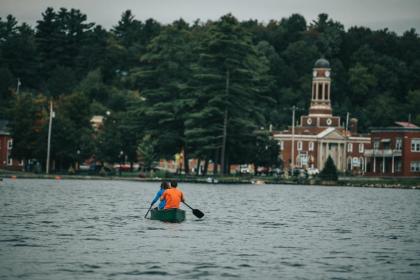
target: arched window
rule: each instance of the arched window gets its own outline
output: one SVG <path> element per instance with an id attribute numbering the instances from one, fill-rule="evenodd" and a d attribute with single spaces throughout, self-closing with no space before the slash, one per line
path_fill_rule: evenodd
<path id="1" fill-rule="evenodd" d="M 309 146 L 308 149 L 309 151 L 313 151 L 314 149 L 314 142 L 309 142 Z"/>
<path id="2" fill-rule="evenodd" d="M 303 145 L 302 141 L 298 141 L 297 144 L 297 150 L 300 151 L 303 149 Z"/>

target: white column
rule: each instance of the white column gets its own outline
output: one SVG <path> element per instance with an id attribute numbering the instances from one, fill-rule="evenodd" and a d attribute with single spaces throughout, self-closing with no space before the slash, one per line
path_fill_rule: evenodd
<path id="1" fill-rule="evenodd" d="M 341 149 L 341 144 L 339 143 L 337 143 L 338 147 L 338 151 L 336 152 L 338 152 L 337 159 L 337 166 L 338 170 L 342 171 L 341 158 L 342 160 Z"/>
<path id="2" fill-rule="evenodd" d="M 368 171 L 367 170 L 367 160 L 365 156 L 364 158 L 364 172 Z"/>
<path id="3" fill-rule="evenodd" d="M 367 165 L 366 162 L 366 157 L 363 157 L 363 171 L 362 169 L 363 173 L 361 174 L 365 174 Z"/>
<path id="4" fill-rule="evenodd" d="M 322 162 L 323 156 L 323 144 L 321 140 L 320 144 L 320 148 L 319 159 L 319 169 L 321 170 L 323 167 L 322 163 L 323 161 Z"/>
<path id="5" fill-rule="evenodd" d="M 374 174 L 376 171 L 376 157 L 374 157 L 373 171 Z"/>
<path id="6" fill-rule="evenodd" d="M 392 156 L 392 173 L 394 173 L 394 156 Z"/>
<path id="7" fill-rule="evenodd" d="M 382 169 L 382 173 L 385 173 L 385 156 L 383 156 L 383 162 L 382 160 L 383 164 Z"/>

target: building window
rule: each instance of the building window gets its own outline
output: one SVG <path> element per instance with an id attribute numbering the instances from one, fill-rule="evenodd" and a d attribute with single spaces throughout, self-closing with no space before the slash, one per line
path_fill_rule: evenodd
<path id="1" fill-rule="evenodd" d="M 378 141 L 380 140 L 375 140 L 373 144 L 373 149 L 379 149 L 380 142 Z"/>
<path id="2" fill-rule="evenodd" d="M 12 166 L 13 164 L 13 160 L 11 156 L 10 158 L 10 154 L 7 154 L 7 164 L 8 166 Z"/>
<path id="3" fill-rule="evenodd" d="M 364 144 L 363 143 L 359 143 L 359 153 L 363 153 L 364 151 Z"/>
<path id="4" fill-rule="evenodd" d="M 352 159 L 350 156 L 347 160 L 347 170 L 351 171 L 352 169 Z"/>
<path id="5" fill-rule="evenodd" d="M 314 99 L 315 101 L 316 97 L 316 86 L 317 85 L 313 84 L 313 95 L 312 99 Z"/>
<path id="6" fill-rule="evenodd" d="M 353 150 L 353 144 L 352 143 L 348 143 L 347 146 L 347 152 L 352 152 Z"/>
<path id="7" fill-rule="evenodd" d="M 7 147 L 10 151 L 12 148 L 13 144 L 13 140 L 11 139 L 10 140 L 9 139 L 7 143 Z"/>
<path id="8" fill-rule="evenodd" d="M 309 151 L 313 151 L 314 149 L 314 142 L 309 142 L 309 146 L 308 149 Z"/>
<path id="9" fill-rule="evenodd" d="M 330 90 L 329 92 L 328 84 L 325 84 L 325 99 L 328 100 L 330 99 L 329 94 L 330 96 Z"/>
<path id="10" fill-rule="evenodd" d="M 395 149 L 397 150 L 401 150 L 402 148 L 402 139 L 400 138 L 396 138 Z"/>
<path id="11" fill-rule="evenodd" d="M 412 161 L 410 164 L 410 168 L 411 172 L 420 172 L 420 161 Z"/>
<path id="12" fill-rule="evenodd" d="M 401 172 L 402 162 L 399 160 L 397 160 L 396 162 L 396 166 L 395 169 L 396 167 L 396 172 Z"/>
<path id="13" fill-rule="evenodd" d="M 279 147 L 281 151 L 284 149 L 284 141 L 280 141 L 279 143 Z"/>
<path id="14" fill-rule="evenodd" d="M 303 147 L 302 141 L 298 141 L 297 144 L 297 150 L 300 151 L 304 148 Z"/>
<path id="15" fill-rule="evenodd" d="M 412 139 L 411 142 L 411 151 L 414 152 L 420 152 L 420 139 Z"/>
<path id="16" fill-rule="evenodd" d="M 322 96 L 323 98 L 322 84 L 318 84 L 318 100 L 322 100 L 323 99 Z"/>

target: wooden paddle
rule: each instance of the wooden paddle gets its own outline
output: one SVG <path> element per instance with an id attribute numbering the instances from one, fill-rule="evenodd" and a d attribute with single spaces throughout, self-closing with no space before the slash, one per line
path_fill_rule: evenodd
<path id="1" fill-rule="evenodd" d="M 153 205 L 152 203 L 148 210 L 145 216 L 143 217 L 146 218 L 147 216 L 147 215 L 153 206 Z"/>
<path id="2" fill-rule="evenodd" d="M 191 209 L 193 214 L 197 217 L 201 219 L 204 215 L 205 214 L 198 209 L 194 209 L 190 206 L 187 203 L 183 202 L 185 205 Z"/>

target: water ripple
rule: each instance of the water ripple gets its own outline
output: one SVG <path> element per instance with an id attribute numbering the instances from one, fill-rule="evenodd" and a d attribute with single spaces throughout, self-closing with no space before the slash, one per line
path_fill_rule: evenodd
<path id="1" fill-rule="evenodd" d="M 420 215 L 420 191 L 333 187 L 266 185 L 228 185 L 180 184 L 188 202 L 206 214 L 203 220 L 196 219 L 187 208 L 187 220 L 180 224 L 163 223 L 143 218 L 158 187 L 158 183 L 116 181 L 26 180 L 4 180 L 0 195 L 0 279 L 41 279 L 45 280 L 66 279 L 324 279 L 418 279 L 420 275 Z"/>

